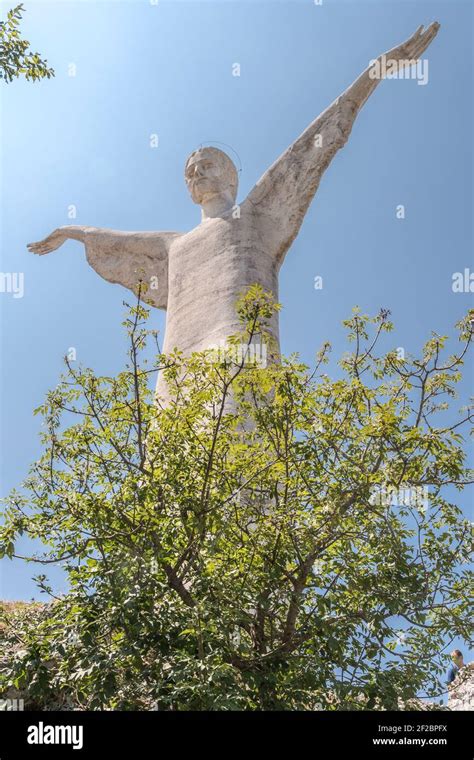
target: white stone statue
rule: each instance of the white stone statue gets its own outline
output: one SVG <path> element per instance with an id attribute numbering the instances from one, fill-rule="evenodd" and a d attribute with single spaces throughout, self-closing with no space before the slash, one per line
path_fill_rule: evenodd
<path id="1" fill-rule="evenodd" d="M 337 152 L 346 143 L 358 112 L 381 80 L 373 75 L 377 68 L 372 65 L 308 127 L 265 173 L 240 206 L 236 205 L 238 174 L 232 161 L 224 152 L 212 147 L 204 147 L 191 154 L 186 163 L 185 179 L 193 201 L 202 207 L 202 221 L 190 232 L 127 232 L 80 226 L 64 226 L 54 231 L 44 240 L 27 245 L 30 251 L 42 255 L 58 249 L 68 238 L 84 242 L 88 262 L 103 278 L 137 292 L 140 280 L 148 284 L 147 301 L 156 307 L 168 311 L 163 349 L 164 354 L 178 347 L 185 355 L 224 343 L 227 337 L 240 329 L 235 308 L 239 294 L 256 282 L 278 299 L 278 273 L 284 258 L 297 234 L 324 172 Z M 414 64 L 420 57 L 437 34 L 439 24 L 434 22 L 425 30 L 421 26 L 412 37 L 376 60 L 395 63 L 401 71 Z M 278 346 L 278 314 L 274 315 L 270 330 Z M 167 392 L 158 379 L 158 394 Z"/>

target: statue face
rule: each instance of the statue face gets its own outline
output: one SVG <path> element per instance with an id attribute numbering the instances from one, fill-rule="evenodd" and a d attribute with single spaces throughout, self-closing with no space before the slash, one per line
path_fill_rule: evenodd
<path id="1" fill-rule="evenodd" d="M 189 191 L 194 202 L 200 204 L 215 196 L 230 195 L 235 200 L 237 185 L 237 173 L 233 164 L 226 154 L 216 148 L 208 148 L 197 151 L 191 155 L 186 164 L 185 173 L 185 180 Z"/>

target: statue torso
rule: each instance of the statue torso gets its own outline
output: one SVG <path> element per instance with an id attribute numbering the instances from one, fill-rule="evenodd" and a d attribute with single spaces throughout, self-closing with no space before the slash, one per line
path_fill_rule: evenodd
<path id="1" fill-rule="evenodd" d="M 166 334 L 163 349 L 166 353 L 176 347 L 187 353 L 201 350 L 212 345 L 218 345 L 230 335 L 239 331 L 240 327 L 235 307 L 238 298 L 250 285 L 257 283 L 278 297 L 278 266 L 267 221 L 243 205 L 240 218 L 233 218 L 232 210 L 222 217 L 206 220 L 189 232 L 178 237 L 172 242 L 169 252 L 168 295 Z M 274 336 L 278 341 L 278 323 L 276 315 L 270 327 Z"/>

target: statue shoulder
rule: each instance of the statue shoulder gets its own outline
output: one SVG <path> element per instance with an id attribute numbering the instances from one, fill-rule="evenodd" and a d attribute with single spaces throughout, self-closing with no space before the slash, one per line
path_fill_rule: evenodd
<path id="1" fill-rule="evenodd" d="M 94 228 L 89 228 L 86 232 L 85 238 L 86 250 L 100 254 L 132 254 L 157 259 L 166 259 L 171 244 L 184 233 L 173 231 L 128 231 Z"/>

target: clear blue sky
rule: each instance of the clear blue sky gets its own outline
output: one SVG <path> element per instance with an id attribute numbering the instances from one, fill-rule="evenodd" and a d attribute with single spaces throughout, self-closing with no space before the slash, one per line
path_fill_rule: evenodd
<path id="1" fill-rule="evenodd" d="M 190 201 L 183 179 L 184 160 L 201 142 L 218 141 L 233 146 L 243 166 L 239 199 L 243 199 L 266 168 L 324 108 L 354 80 L 372 58 L 406 39 L 420 24 L 438 20 L 442 29 L 428 52 L 430 81 L 423 87 L 413 80 L 384 81 L 360 114 L 348 143 L 329 168 L 281 272 L 281 329 L 283 352 L 299 351 L 308 363 L 324 339 L 332 341 L 334 358 L 344 351 L 342 322 L 356 303 L 371 314 L 390 307 L 396 327 L 390 344 L 417 352 L 432 329 L 445 334 L 466 313 L 472 295 L 452 292 L 452 274 L 472 265 L 472 9 L 469 2 L 324 2 L 320 7 L 311 0 L 280 2 L 165 2 L 38 2 L 25 0 L 24 33 L 56 70 L 56 79 L 35 84 L 20 81 L 0 86 L 2 117 L 1 271 L 25 273 L 25 297 L 0 294 L 2 315 L 1 378 L 2 447 L 1 494 L 20 484 L 30 464 L 40 453 L 40 420 L 31 413 L 57 381 L 67 348 L 76 347 L 78 360 L 109 376 L 123 367 L 125 343 L 120 323 L 127 291 L 102 280 L 87 264 L 81 244 L 70 242 L 46 258 L 28 254 L 25 243 L 40 239 L 60 225 L 72 223 L 122 229 L 187 230 L 199 223 L 199 208 Z M 0 599 L 38 598 L 31 576 L 41 570 L 18 562 L 1 562 Z M 153 311 L 153 325 L 163 330 L 164 312 Z M 396 219 L 396 205 L 405 204 L 406 219 Z M 157 132 L 160 147 L 151 150 L 148 138 Z M 68 206 L 77 206 L 77 220 L 67 219 Z M 314 290 L 314 276 L 323 276 L 324 289 Z M 52 568 L 48 576 L 62 586 L 58 570 Z M 240 63 L 241 77 L 232 76 L 232 64 Z M 68 76 L 68 64 L 77 65 L 76 77 Z M 470 364 L 462 388 L 468 393 Z"/>

